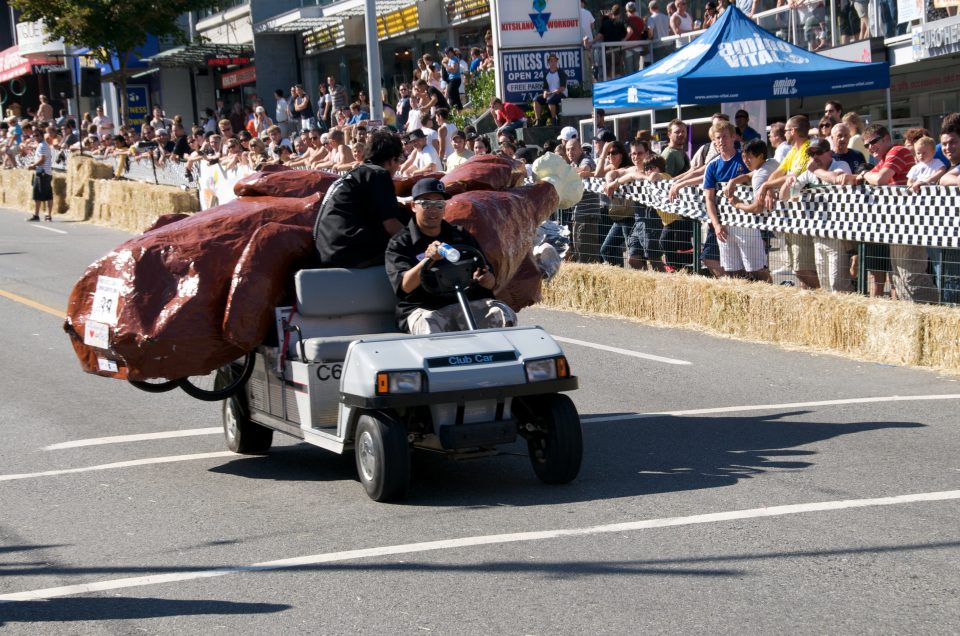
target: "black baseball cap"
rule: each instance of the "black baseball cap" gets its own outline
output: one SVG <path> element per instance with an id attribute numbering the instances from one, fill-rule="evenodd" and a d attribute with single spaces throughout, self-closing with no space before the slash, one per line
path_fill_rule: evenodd
<path id="1" fill-rule="evenodd" d="M 449 199 L 451 195 L 446 190 L 444 185 L 439 179 L 433 178 L 426 178 L 420 180 L 413 186 L 412 197 L 415 200 L 427 194 L 438 194 L 442 195 L 444 199 Z"/>
<path id="2" fill-rule="evenodd" d="M 610 131 L 606 129 L 600 128 L 594 138 L 595 141 L 609 142 L 616 141 L 616 136 Z"/>

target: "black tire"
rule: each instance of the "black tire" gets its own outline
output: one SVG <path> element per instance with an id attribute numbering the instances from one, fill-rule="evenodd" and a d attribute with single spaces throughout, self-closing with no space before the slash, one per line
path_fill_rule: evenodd
<path id="1" fill-rule="evenodd" d="M 245 404 L 240 396 L 232 396 L 223 402 L 222 415 L 224 434 L 227 448 L 235 453 L 244 454 L 264 454 L 269 450 L 272 444 L 274 431 L 251 421 Z"/>
<path id="2" fill-rule="evenodd" d="M 402 498 L 407 492 L 410 480 L 410 450 L 405 427 L 398 422 L 379 413 L 361 414 L 357 423 L 354 437 L 356 466 L 359 478 L 369 497 L 375 501 L 384 502 Z"/>
<path id="3" fill-rule="evenodd" d="M 582 432 L 579 415 L 571 399 L 564 394 L 552 394 L 523 399 L 524 405 L 528 411 L 521 420 L 521 425 L 529 423 L 534 425 L 534 430 L 526 433 L 531 463 L 534 471 L 540 480 L 547 484 L 565 484 L 576 478 L 581 467 L 583 448 Z"/>
<path id="4" fill-rule="evenodd" d="M 236 363 L 232 363 L 223 367 L 204 376 L 192 376 L 176 380 L 177 385 L 192 397 L 205 401 L 216 401 L 223 400 L 237 393 L 248 380 L 255 366 L 255 352 L 248 352 L 243 359 L 242 366 Z"/>
<path id="5" fill-rule="evenodd" d="M 129 384 L 143 391 L 150 393 L 162 393 L 170 391 L 178 387 L 178 383 L 174 380 L 144 381 L 135 380 L 128 380 Z"/>

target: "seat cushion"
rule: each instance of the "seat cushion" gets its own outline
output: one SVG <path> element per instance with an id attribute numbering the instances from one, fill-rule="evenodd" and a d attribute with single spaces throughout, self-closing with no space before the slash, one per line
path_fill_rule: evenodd
<path id="1" fill-rule="evenodd" d="M 328 317 L 361 314 L 393 314 L 397 304 L 397 298 L 387 276 L 383 266 L 360 269 L 324 269 L 302 270 L 295 275 L 297 306 L 300 315 L 311 317 Z"/>
<path id="2" fill-rule="evenodd" d="M 307 362 L 322 362 L 343 361 L 350 344 L 358 340 L 368 341 L 389 340 L 410 335 L 401 333 L 382 333 L 378 334 L 350 335 L 308 338 L 304 340 L 304 349 Z"/>

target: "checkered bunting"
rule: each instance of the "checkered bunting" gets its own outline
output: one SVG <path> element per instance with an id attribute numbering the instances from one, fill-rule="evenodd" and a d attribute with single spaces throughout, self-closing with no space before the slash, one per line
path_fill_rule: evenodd
<path id="1" fill-rule="evenodd" d="M 764 214 L 751 214 L 735 209 L 721 196 L 718 201 L 718 210 L 723 224 L 804 235 L 864 242 L 954 248 L 960 247 L 960 188 L 928 187 L 915 194 L 903 187 L 824 186 L 805 189 L 798 200 L 777 203 L 774 209 Z M 673 201 L 668 198 L 670 182 L 643 182 L 621 186 L 615 195 L 667 212 L 703 221 L 707 220 L 703 191 L 700 186 L 684 188 Z M 602 194 L 605 180 L 596 178 L 584 179 L 585 190 Z M 741 185 L 737 190 L 738 197 L 745 201 L 752 201 L 752 189 Z"/>

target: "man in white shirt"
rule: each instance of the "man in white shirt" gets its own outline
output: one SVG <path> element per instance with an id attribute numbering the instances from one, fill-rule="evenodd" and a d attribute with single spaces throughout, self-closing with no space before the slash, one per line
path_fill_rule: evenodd
<path id="1" fill-rule="evenodd" d="M 413 176 L 440 171 L 443 165 L 439 156 L 433 146 L 427 143 L 427 139 L 422 130 L 414 130 L 405 137 L 405 142 L 411 145 L 412 151 L 406 162 L 400 167 L 400 172 L 407 176 Z"/>
<path id="2" fill-rule="evenodd" d="M 663 43 L 662 40 L 670 35 L 670 21 L 668 16 L 660 11 L 658 0 L 650 0 L 648 7 L 650 14 L 646 19 L 646 24 L 648 28 L 650 38 L 653 42 L 652 49 L 652 60 L 655 61 L 661 59 L 671 52 L 673 48 L 670 43 Z"/>
<path id="3" fill-rule="evenodd" d="M 105 136 L 113 133 L 114 125 L 111 119 L 104 114 L 102 106 L 96 106 L 96 116 L 92 119 L 92 123 L 97 126 L 97 135 L 102 140 Z"/>
<path id="4" fill-rule="evenodd" d="M 282 89 L 275 89 L 276 106 L 274 122 L 280 129 L 282 137 L 287 138 L 290 134 L 290 121 L 291 117 L 289 103 L 284 97 L 284 93 Z"/>

